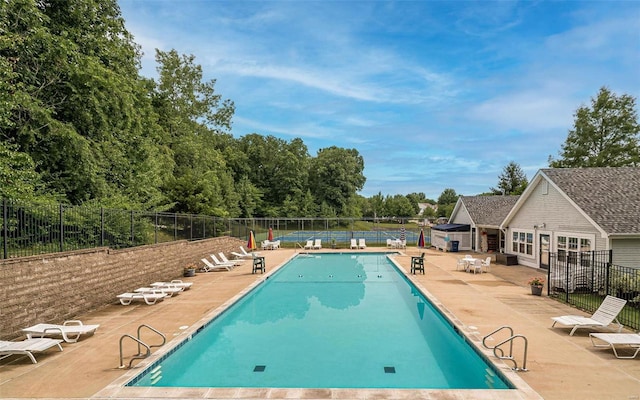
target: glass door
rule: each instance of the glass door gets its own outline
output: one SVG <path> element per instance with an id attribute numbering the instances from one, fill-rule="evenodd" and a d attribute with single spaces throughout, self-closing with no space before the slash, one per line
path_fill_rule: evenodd
<path id="1" fill-rule="evenodd" d="M 550 234 L 540 234 L 539 236 L 540 250 L 539 267 L 543 269 L 549 269 L 550 249 Z"/>

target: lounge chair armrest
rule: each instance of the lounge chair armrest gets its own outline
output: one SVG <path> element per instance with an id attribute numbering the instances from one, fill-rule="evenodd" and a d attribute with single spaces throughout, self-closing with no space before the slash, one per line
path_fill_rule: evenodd
<path id="1" fill-rule="evenodd" d="M 82 326 L 83 325 L 82 321 L 78 320 L 68 320 L 63 323 L 64 326 L 73 325 L 78 325 Z"/>

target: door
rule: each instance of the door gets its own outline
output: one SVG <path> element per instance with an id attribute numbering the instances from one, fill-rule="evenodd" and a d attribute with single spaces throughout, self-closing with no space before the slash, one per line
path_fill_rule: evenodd
<path id="1" fill-rule="evenodd" d="M 539 267 L 543 269 L 549 269 L 550 251 L 550 234 L 540 234 L 539 236 L 540 250 Z"/>

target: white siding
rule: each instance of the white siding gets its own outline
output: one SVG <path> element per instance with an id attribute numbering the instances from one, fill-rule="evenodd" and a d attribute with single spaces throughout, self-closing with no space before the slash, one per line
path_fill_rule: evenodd
<path id="1" fill-rule="evenodd" d="M 592 240 L 592 250 L 607 250 L 607 241 L 600 237 L 600 233 L 581 212 L 577 209 L 556 190 L 552 185 L 548 185 L 547 194 L 544 194 L 543 185 L 544 179 L 536 186 L 517 212 L 508 223 L 506 243 L 506 252 L 518 255 L 518 262 L 523 265 L 535 267 L 539 265 L 538 261 L 539 253 L 538 235 L 542 232 L 551 234 L 551 251 L 556 252 L 556 238 L 558 234 L 573 236 L 586 237 Z M 533 233 L 534 245 L 533 256 L 512 252 L 511 240 L 513 231 Z M 544 228 L 540 227 L 544 223 Z"/>
<path id="2" fill-rule="evenodd" d="M 460 224 L 467 224 L 471 225 L 472 221 L 470 215 L 468 211 L 462 202 L 461 201 L 461 206 L 458 211 L 453 217 L 452 215 L 451 223 Z"/>
<path id="3" fill-rule="evenodd" d="M 613 253 L 613 264 L 629 267 L 640 268 L 640 246 L 640 237 L 635 239 L 615 239 L 611 240 Z"/>

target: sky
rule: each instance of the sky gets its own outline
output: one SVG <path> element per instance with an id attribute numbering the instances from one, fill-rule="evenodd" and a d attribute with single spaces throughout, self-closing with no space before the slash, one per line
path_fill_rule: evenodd
<path id="1" fill-rule="evenodd" d="M 548 167 L 549 156 L 558 158 L 579 106 L 589 106 L 603 85 L 618 95 L 625 94 L 640 98 L 640 1 L 402 1 L 300 0 L 294 1 L 118 0 L 126 26 L 143 52 L 141 75 L 156 78 L 155 48 L 195 56 L 195 63 L 201 65 L 205 82 L 214 79 L 217 94 L 236 103 L 231 133 L 237 138 L 251 133 L 274 136 L 287 141 L 300 137 L 314 158 L 319 149 L 334 146 L 357 150 L 364 160 L 366 181 L 361 196 L 423 193 L 435 201 L 445 189 L 454 189 L 458 195 L 478 195 L 498 186 L 500 174 L 511 161 L 518 163 L 530 181 L 539 169 Z"/>

